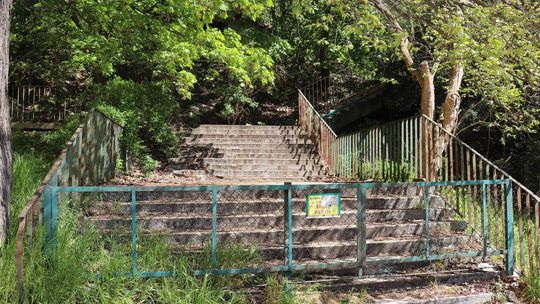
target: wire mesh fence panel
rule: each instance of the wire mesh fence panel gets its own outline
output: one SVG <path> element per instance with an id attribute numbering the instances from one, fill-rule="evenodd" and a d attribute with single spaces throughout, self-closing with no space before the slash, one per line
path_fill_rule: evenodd
<path id="1" fill-rule="evenodd" d="M 344 186 L 337 189 L 327 189 L 314 186 L 306 189 L 292 189 L 292 247 L 293 261 L 294 265 L 326 264 L 350 262 L 356 262 L 358 257 L 358 223 L 357 200 L 358 187 L 352 186 Z"/>
<path id="2" fill-rule="evenodd" d="M 138 262 L 140 268 L 144 271 L 159 271 L 185 267 L 187 269 L 211 269 L 211 263 L 212 200 L 213 195 L 211 191 L 172 191 L 158 190 L 156 191 L 139 191 L 135 192 L 137 231 L 137 242 L 138 250 L 142 256 Z"/>
<path id="3" fill-rule="evenodd" d="M 131 273 L 133 269 L 133 253 L 134 245 L 132 241 L 132 226 L 130 208 L 131 194 L 127 192 L 93 192 L 89 193 L 57 193 L 57 212 L 58 222 L 56 234 L 57 238 L 58 250 L 75 241 L 77 245 L 77 252 L 81 252 L 78 258 L 83 259 L 82 264 L 90 276 L 95 273 L 105 276 L 112 276 L 121 273 Z"/>
<path id="4" fill-rule="evenodd" d="M 505 220 L 503 216 L 505 208 L 504 184 L 497 184 L 478 181 L 469 185 L 435 186 L 430 193 L 430 205 L 436 209 L 434 198 L 440 206 L 444 206 L 444 213 L 434 220 L 430 217 L 430 234 L 434 238 L 441 236 L 439 243 L 443 249 L 435 254 L 446 254 L 456 252 L 475 254 L 481 256 L 488 256 L 502 253 L 505 248 Z M 441 227 L 446 229 L 442 231 L 432 228 L 438 224 L 436 220 L 445 222 L 449 224 Z"/>
<path id="5" fill-rule="evenodd" d="M 70 237 L 82 242 L 85 249 L 98 254 L 87 258 L 88 271 L 147 277 L 174 275 L 176 269 L 185 269 L 195 274 L 233 274 L 359 267 L 361 271 L 369 263 L 395 263 L 401 261 L 421 261 L 445 259 L 456 257 L 487 257 L 492 255 L 513 254 L 510 250 L 512 238 L 507 229 L 512 226 L 508 182 L 483 180 L 458 182 L 426 182 L 386 184 L 377 183 L 239 186 L 161 187 L 52 187 L 46 189 L 53 192 L 44 202 L 44 222 L 49 240 L 48 245 L 69 242 Z M 105 255 L 117 257 L 119 262 L 109 265 L 101 258 Z M 533 234 L 532 224 L 522 223 L 522 233 Z M 534 207 L 524 199 L 526 212 Z M 534 248 L 526 248 L 518 253 L 534 252 Z M 511 260 L 506 268 L 511 269 Z"/>
<path id="6" fill-rule="evenodd" d="M 283 249 L 285 236 L 284 227 L 284 195 L 282 190 L 264 190 L 250 189 L 248 190 L 220 190 L 217 195 L 217 223 L 216 228 L 217 265 L 218 269 L 236 268 L 237 269 L 266 267 L 284 265 Z"/>
<path id="7" fill-rule="evenodd" d="M 418 256 L 424 256 L 426 247 L 426 205 L 424 199 L 425 195 L 423 187 L 411 183 L 398 185 L 388 184 L 375 185 L 367 191 L 367 255 L 368 259 L 381 261 L 386 259 L 403 258 Z"/>

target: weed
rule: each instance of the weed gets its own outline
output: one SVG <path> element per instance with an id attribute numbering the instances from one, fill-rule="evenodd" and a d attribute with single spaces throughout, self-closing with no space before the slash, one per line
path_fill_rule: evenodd
<path id="1" fill-rule="evenodd" d="M 292 304 L 296 303 L 295 299 L 295 295 L 292 289 L 287 280 L 276 275 L 271 275 L 267 277 L 266 282 L 261 301 L 264 304 Z"/>
<path id="2" fill-rule="evenodd" d="M 523 287 L 520 293 L 521 296 L 527 303 L 536 304 L 540 303 L 540 275 L 536 274 L 532 274 L 523 277 L 522 283 Z"/>

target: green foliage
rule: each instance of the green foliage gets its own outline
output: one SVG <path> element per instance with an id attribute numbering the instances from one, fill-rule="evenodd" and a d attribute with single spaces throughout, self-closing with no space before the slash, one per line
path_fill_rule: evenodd
<path id="1" fill-rule="evenodd" d="M 34 154 L 38 157 L 48 160 L 54 160 L 66 146 L 67 143 L 80 124 L 82 118 L 76 114 L 68 117 L 66 122 L 60 126 L 60 128 L 56 130 L 46 132 L 28 131 L 24 131 L 16 129 L 13 130 L 13 150 L 20 153 Z"/>
<path id="2" fill-rule="evenodd" d="M 123 126 L 124 130 L 122 141 L 125 146 L 140 164 L 144 172 L 148 173 L 154 170 L 157 164 L 150 156 L 150 152 L 154 159 L 162 160 L 175 156 L 178 140 L 171 128 L 171 121 L 177 105 L 173 95 L 167 88 L 157 83 L 137 83 L 116 78 L 104 85 L 95 87 L 86 98 L 95 101 L 98 109 Z"/>
<path id="3" fill-rule="evenodd" d="M 462 127 L 480 122 L 501 130 L 504 136 L 515 136 L 517 132 L 531 132 L 539 125 L 538 114 L 540 78 L 540 45 L 538 39 L 537 21 L 540 17 L 540 4 L 537 0 L 515 1 L 497 1 L 449 2 L 418 0 L 400 0 L 388 7 L 393 11 L 395 16 L 407 16 L 400 21 L 403 28 L 409 31 L 408 35 L 412 43 L 411 52 L 417 62 L 426 61 L 433 67 L 438 66 L 437 82 L 440 87 L 448 86 L 448 71 L 457 63 L 461 63 L 464 69 L 463 87 L 460 91 L 464 107 L 470 111 L 463 114 Z"/>
<path id="4" fill-rule="evenodd" d="M 41 182 L 48 171 L 51 163 L 44 158 L 43 156 L 26 152 L 17 152 L 17 147 L 14 148 L 15 152 L 13 156 L 13 164 L 12 189 L 10 207 L 10 218 L 13 219 L 10 223 L 10 235 L 14 237 L 19 222 L 15 220 Z"/>
<path id="5" fill-rule="evenodd" d="M 197 79 L 193 70 L 195 63 L 202 60 L 210 62 L 217 68 L 225 70 L 237 80 L 249 87 L 259 84 L 267 85 L 272 83 L 273 75 L 271 68 L 272 61 L 265 50 L 247 42 L 236 32 L 230 28 L 221 28 L 213 25 L 232 16 L 242 16 L 250 20 L 256 18 L 268 6 L 272 4 L 272 0 L 238 1 L 233 0 L 203 1 L 159 1 L 155 0 L 133 1 L 119 1 L 113 0 L 97 1 L 79 0 L 66 3 L 54 0 L 20 1 L 15 3 L 12 31 L 12 52 L 18 55 L 13 58 L 11 73 L 17 79 L 37 79 L 50 83 L 62 85 L 68 81 L 87 84 L 102 83 L 104 79 L 119 77 L 126 79 L 165 81 L 181 96 L 189 97 Z"/>

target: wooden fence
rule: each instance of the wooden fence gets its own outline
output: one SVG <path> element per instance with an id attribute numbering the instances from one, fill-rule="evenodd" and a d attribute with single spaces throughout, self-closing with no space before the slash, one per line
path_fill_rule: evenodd
<path id="1" fill-rule="evenodd" d="M 23 261 L 24 249 L 31 245 L 35 229 L 38 225 L 42 225 L 43 213 L 43 199 L 45 186 L 73 186 L 96 185 L 115 176 L 116 160 L 120 150 L 119 140 L 122 132 L 122 128 L 99 111 L 93 110 L 88 114 L 84 123 L 77 129 L 56 161 L 44 179 L 41 185 L 31 198 L 19 215 L 19 224 L 17 234 L 16 256 L 17 268 L 17 278 L 19 286 L 19 301 L 24 303 L 24 265 Z"/>
<path id="2" fill-rule="evenodd" d="M 308 133 L 319 149 L 319 153 L 335 176 L 350 180 L 404 181 L 418 180 L 441 181 L 460 181 L 509 179 L 511 183 L 515 222 L 515 254 L 517 269 L 524 273 L 538 273 L 540 269 L 540 198 L 529 189 L 468 145 L 426 116 L 418 116 L 388 123 L 342 136 L 337 136 L 312 107 L 302 91 L 299 91 L 300 124 Z M 440 138 L 444 138 L 445 144 L 440 157 L 431 160 L 430 154 L 436 147 Z M 493 224 L 504 222 L 504 211 L 502 205 L 493 210 Z M 463 207 L 472 215 L 466 215 L 473 223 L 478 216 L 477 204 Z M 477 186 L 468 189 L 467 198 L 476 198 L 476 193 L 481 193 Z M 487 188 L 487 196 L 503 195 L 501 190 Z M 330 150 L 327 145 L 333 145 Z M 333 134 L 329 138 L 326 134 Z"/>
<path id="3" fill-rule="evenodd" d="M 71 113 L 75 113 L 79 110 L 80 106 L 70 98 L 71 94 L 60 89 L 47 86 L 23 85 L 8 85 L 8 94 L 11 110 L 11 118 L 12 122 L 21 123 L 42 122 L 62 122 Z"/>

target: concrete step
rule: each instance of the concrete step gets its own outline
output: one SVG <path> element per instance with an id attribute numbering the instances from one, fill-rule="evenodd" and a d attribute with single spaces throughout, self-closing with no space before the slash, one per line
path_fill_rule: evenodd
<path id="1" fill-rule="evenodd" d="M 235 157 L 246 158 L 246 154 L 266 154 L 265 158 L 282 158 L 278 155 L 288 155 L 287 158 L 295 158 L 299 155 L 308 154 L 314 154 L 309 156 L 315 159 L 319 157 L 317 153 L 313 147 L 299 147 L 295 146 L 287 147 L 284 146 L 280 147 L 266 146 L 258 147 L 257 145 L 250 144 L 242 146 L 217 146 L 205 147 L 206 151 L 197 152 L 203 156 L 203 158 L 210 157 L 226 157 L 231 158 Z M 180 156 L 185 158 L 194 157 L 194 153 L 190 151 L 186 153 L 182 152 L 193 148 L 193 146 L 180 146 Z M 241 156 L 234 156 L 239 154 Z"/>
<path id="2" fill-rule="evenodd" d="M 342 276 L 323 279 L 308 280 L 303 282 L 303 284 L 312 284 L 316 283 L 320 285 L 322 290 L 328 290 L 336 292 L 343 291 L 347 292 L 364 290 L 383 295 L 395 290 L 400 291 L 413 290 L 419 287 L 433 287 L 434 281 L 439 285 L 448 284 L 450 292 L 454 290 L 456 286 L 466 286 L 474 283 L 496 281 L 502 274 L 500 271 L 483 269 L 476 266 L 468 265 L 449 265 L 448 270 L 441 270 L 436 272 L 430 271 L 416 271 L 405 273 L 368 276 L 359 277 L 355 276 L 346 277 Z M 466 301 L 464 302 L 456 301 L 454 302 L 448 302 L 453 304 L 462 303 L 471 303 Z M 490 303 L 490 299 L 479 303 Z M 412 303 L 420 303 L 419 299 Z"/>
<path id="3" fill-rule="evenodd" d="M 192 130 L 271 130 L 275 131 L 286 130 L 301 130 L 301 127 L 296 125 L 289 126 L 279 125 L 231 125 L 209 124 L 203 124 L 191 129 Z"/>
<path id="4" fill-rule="evenodd" d="M 323 165 L 307 165 L 285 164 L 247 164 L 238 163 L 234 164 L 211 164 L 207 167 L 211 170 L 218 171 L 234 171 L 238 170 L 247 171 L 266 171 L 271 170 L 273 171 L 278 170 L 289 171 L 293 170 L 298 172 L 302 171 L 313 172 L 318 172 L 320 171 L 325 172 Z"/>
<path id="5" fill-rule="evenodd" d="M 317 158 L 305 159 L 284 158 L 280 159 L 276 158 L 232 158 L 226 157 L 228 158 L 205 158 L 204 162 L 210 165 L 235 165 L 239 164 L 246 165 L 302 165 L 320 165 L 321 161 Z"/>
<path id="6" fill-rule="evenodd" d="M 281 140 L 301 140 L 310 141 L 308 138 L 298 134 L 278 134 L 274 133 L 260 134 L 256 134 L 251 133 L 241 134 L 232 132 L 228 133 L 194 133 L 184 138 L 187 140 L 217 140 L 221 139 L 238 140 L 258 140 L 262 139 Z"/>
<path id="7" fill-rule="evenodd" d="M 393 187 L 385 185 L 381 185 L 375 188 L 371 188 L 367 190 L 367 195 L 382 195 L 391 196 L 389 195 L 398 196 L 409 196 L 407 197 L 416 196 L 424 196 L 425 192 L 425 188 L 415 185 L 417 184 L 400 184 L 400 187 Z M 429 190 L 430 193 L 434 193 L 435 187 L 430 187 Z"/>
<path id="8" fill-rule="evenodd" d="M 265 151 L 255 150 L 251 150 L 246 152 L 237 150 L 233 151 L 229 151 L 226 156 L 224 152 L 220 152 L 223 156 L 223 158 L 230 159 L 258 159 L 256 160 L 265 159 L 283 159 L 306 160 L 315 160 L 320 161 L 320 156 L 316 153 L 305 153 L 291 152 L 291 150 L 283 151 L 276 151 L 276 149 L 263 150 Z"/>
<path id="9" fill-rule="evenodd" d="M 232 178 L 244 177 L 261 178 L 270 178 L 274 177 L 287 178 L 291 177 L 296 178 L 306 178 L 316 176 L 324 176 L 327 174 L 326 170 L 321 169 L 321 170 L 304 171 L 304 170 L 264 170 L 245 170 L 212 170 L 211 172 L 214 176 Z"/>
<path id="10" fill-rule="evenodd" d="M 197 129 L 187 130 L 183 132 L 179 132 L 181 136 L 186 137 L 192 136 L 207 135 L 222 135 L 226 136 L 231 135 L 235 136 L 248 135 L 256 135 L 263 136 L 267 135 L 274 136 L 307 136 L 304 130 L 298 128 L 296 129 L 278 129 L 260 128 L 228 129 L 224 129 L 216 128 L 212 129 L 208 128 L 202 128 L 204 129 L 195 128 Z"/>
<path id="11" fill-rule="evenodd" d="M 164 196 L 160 201 L 152 201 L 138 200 L 136 206 L 137 214 L 167 214 L 174 213 L 197 214 L 203 212 L 210 212 L 211 208 L 211 198 L 207 196 L 199 197 L 187 197 L 185 198 Z M 217 214 L 238 213 L 278 213 L 284 211 L 284 197 L 279 198 L 245 199 L 239 201 L 223 200 L 223 197 L 218 197 Z M 403 210 L 409 209 L 416 210 L 423 210 L 423 200 L 419 198 L 368 197 L 366 203 L 368 210 L 376 209 Z M 123 202 L 117 201 L 101 201 L 96 202 L 86 209 L 86 213 L 90 215 L 131 215 L 131 202 L 127 201 L 129 198 L 125 197 Z M 357 201 L 355 197 L 341 197 L 341 210 L 356 210 L 357 206 Z M 293 198 L 293 211 L 305 211 L 306 202 L 305 198 Z M 444 207 L 444 201 L 438 197 L 431 197 L 430 209 L 439 209 Z M 114 200 L 114 196 L 110 198 Z M 240 194 L 237 196 L 244 196 Z"/>
<path id="12" fill-rule="evenodd" d="M 297 243 L 351 241 L 356 240 L 357 227 L 354 225 L 339 225 L 335 226 L 325 226 L 293 228 L 293 242 Z M 284 233 L 283 229 L 251 229 L 243 231 L 217 231 L 217 243 L 232 242 L 273 245 L 283 244 L 283 240 Z M 393 238 L 417 236 L 423 236 L 425 229 L 425 222 L 403 222 L 392 224 L 371 224 L 367 226 L 367 239 L 380 240 L 386 238 Z M 211 230 L 203 230 L 199 231 L 163 231 L 151 234 L 158 235 L 176 245 L 204 246 L 210 244 L 211 240 Z M 465 227 L 460 222 L 454 221 L 447 221 L 443 222 L 435 222 L 430 225 L 430 230 L 438 232 L 434 235 L 441 236 L 448 236 L 464 231 Z M 106 233 L 113 235 L 116 231 L 110 231 Z"/>
<path id="13" fill-rule="evenodd" d="M 263 136 L 256 138 L 244 138 L 240 137 L 236 138 L 225 137 L 217 138 L 198 138 L 196 139 L 188 138 L 182 143 L 193 145 L 208 145 L 219 146 L 238 144 L 257 144 L 280 145 L 312 145 L 311 141 L 306 139 L 294 138 L 289 139 L 281 138 L 268 138 Z"/>
<path id="14" fill-rule="evenodd" d="M 356 260 L 357 245 L 356 240 L 352 241 L 317 242 L 298 244 L 293 244 L 293 255 L 295 263 L 312 262 L 316 260 L 327 262 L 330 259 L 350 260 L 352 261 Z M 385 240 L 367 240 L 366 245 L 367 257 L 377 257 L 379 260 L 385 256 L 391 257 L 396 256 L 420 256 L 424 254 L 426 241 L 421 237 L 411 237 L 409 238 L 389 238 Z M 472 239 L 467 236 L 446 236 L 444 237 L 434 237 L 430 238 L 430 252 L 433 254 L 441 254 L 446 252 L 450 249 L 454 252 L 456 247 L 463 248 L 468 248 Z M 250 247 L 266 260 L 283 260 L 285 256 L 283 243 L 270 247 L 263 245 L 251 244 L 245 246 Z M 188 250 L 202 250 L 203 247 L 190 246 Z"/>
<path id="15" fill-rule="evenodd" d="M 181 213 L 174 213 L 155 215 L 142 215 L 137 217 L 137 228 L 148 231 L 193 230 L 211 230 L 212 222 L 211 213 L 207 210 L 201 210 L 200 212 L 187 214 Z M 230 231 L 267 228 L 268 229 L 284 227 L 284 214 L 262 214 L 258 213 L 248 214 L 233 214 L 221 214 L 217 216 L 217 224 L 220 231 Z M 308 227 L 338 225 L 357 225 L 356 210 L 343 210 L 339 218 L 306 218 L 305 212 L 294 212 L 293 217 L 294 227 Z M 416 210 L 368 210 L 366 214 L 367 223 L 386 223 L 419 220 L 425 220 L 425 210 L 420 209 Z M 127 216 L 98 215 L 89 217 L 89 220 L 101 229 L 112 229 L 129 228 L 131 224 L 131 217 Z M 450 211 L 434 208 L 430 213 L 430 221 L 445 221 L 450 219 Z"/>

